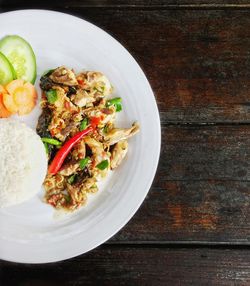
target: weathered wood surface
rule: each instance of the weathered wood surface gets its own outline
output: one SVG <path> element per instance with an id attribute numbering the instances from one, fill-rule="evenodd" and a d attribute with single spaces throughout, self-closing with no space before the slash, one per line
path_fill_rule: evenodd
<path id="1" fill-rule="evenodd" d="M 79 8 L 73 8 L 64 10 L 84 18 L 102 27 L 113 35 L 127 47 L 138 61 L 146 73 L 155 93 L 161 115 L 162 124 L 173 123 L 211 123 L 250 122 L 250 80 L 250 52 L 250 10 L 156 10 L 130 9 L 126 10 Z"/>
<path id="2" fill-rule="evenodd" d="M 250 157 L 250 67 L 250 2 L 243 0 L 191 0 L 116 1 L 112 0 L 81 1 L 73 0 L 52 1 L 36 1 L 0 0 L 0 11 L 24 8 L 47 8 L 71 13 L 90 21 L 109 32 L 125 46 L 139 62 L 146 74 L 154 90 L 160 112 L 162 125 L 162 148 L 159 166 L 154 182 L 147 198 L 135 216 L 120 232 L 104 245 L 89 253 L 68 261 L 47 265 L 22 265 L 0 262 L 0 285 L 38 286 L 43 285 L 173 285 L 250 285 L 249 255 L 250 229 L 249 193 L 250 187 L 249 161 Z"/>
<path id="3" fill-rule="evenodd" d="M 89 253 L 68 261 L 58 263 L 43 265 L 20 265 L 0 262 L 0 284 L 10 286 L 67 286 L 90 285 L 114 285 L 135 286 L 139 285 L 156 286 L 166 285 L 175 286 L 179 285 L 202 286 L 218 285 L 231 286 L 239 285 L 246 286 L 250 284 L 250 252 L 245 249 L 215 249 L 203 248 L 199 249 L 169 248 L 154 248 L 114 247 L 109 247 L 101 247 Z"/>
<path id="4" fill-rule="evenodd" d="M 227 8 L 235 8 L 239 7 L 244 8 L 249 7 L 250 5 L 249 1 L 245 0 L 180 0 L 56 0 L 52 2 L 48 0 L 38 1 L 26 0 L 25 2 L 21 0 L 1 0 L 2 4 L 6 7 L 23 8 L 28 6 L 33 7 L 43 7 L 47 8 L 58 7 L 60 8 L 65 7 L 73 8 L 71 7 L 88 7 L 95 8 L 101 7 L 106 9 L 113 8 L 119 9 L 126 8 L 138 9 L 139 8 L 159 9 L 180 8 L 212 8 L 216 7 Z"/>
<path id="5" fill-rule="evenodd" d="M 250 10 L 240 10 L 233 11 L 221 10 L 213 11 L 181 10 L 171 10 L 147 11 L 143 10 L 119 11 L 86 10 L 71 10 L 77 14 L 99 25 L 112 34 L 128 48 L 142 66 L 148 77 L 155 93 L 161 114 L 162 124 L 169 123 L 232 122 L 250 122 L 250 91 L 249 70 L 250 56 L 250 33 L 248 28 L 250 24 Z"/>
<path id="6" fill-rule="evenodd" d="M 114 237 L 112 241 L 173 241 L 177 242 L 184 241 L 230 243 L 250 244 L 250 198 L 249 194 L 250 184 L 250 125 L 239 126 L 231 125 L 229 126 L 170 126 L 162 128 L 162 151 L 157 174 L 150 192 L 142 207 L 132 220 L 118 235 Z"/>

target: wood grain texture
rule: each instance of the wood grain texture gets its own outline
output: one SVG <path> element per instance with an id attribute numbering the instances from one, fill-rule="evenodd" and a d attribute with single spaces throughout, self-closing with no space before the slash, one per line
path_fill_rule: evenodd
<path id="1" fill-rule="evenodd" d="M 133 11 L 119 11 L 109 13 L 91 10 L 86 14 L 86 18 L 102 27 L 112 34 L 128 48 L 142 66 L 151 83 L 156 96 L 161 115 L 162 124 L 174 123 L 241 122 L 250 122 L 249 108 L 250 96 L 249 66 L 250 34 L 247 29 L 242 28 L 250 26 L 250 11 Z"/>
<path id="2" fill-rule="evenodd" d="M 48 8 L 71 13 L 90 21 L 108 31 L 124 45 L 139 62 L 146 74 L 154 90 L 161 116 L 162 128 L 162 146 L 160 162 L 154 182 L 147 198 L 130 223 L 106 244 L 89 253 L 64 262 L 45 265 L 19 265 L 0 261 L 0 285 L 36 286 L 121 285 L 198 285 L 250 285 L 249 249 L 250 241 L 250 218 L 249 205 L 250 173 L 249 169 L 250 149 L 250 71 L 249 67 L 250 59 L 250 18 L 249 1 L 224 0 L 187 0 L 115 1 L 111 0 L 85 1 L 36 1 L 0 0 L 0 10 L 6 10 L 19 8 Z M 238 11 L 234 8 L 245 8 Z"/>
<path id="3" fill-rule="evenodd" d="M 132 286 L 143 285 L 154 286 L 169 285 L 173 286 L 178 285 L 190 285 L 194 286 L 207 285 L 222 285 L 226 286 L 245 285 L 249 285 L 250 281 L 250 268 L 249 264 L 250 252 L 243 249 L 210 249 L 206 248 L 202 249 L 182 249 L 158 248 L 102 247 L 98 249 L 69 261 L 44 265 L 20 265 L 0 262 L 0 284 L 11 286 L 67 286 L 90 285 L 128 285 Z"/>
<path id="4" fill-rule="evenodd" d="M 232 125 L 234 126 L 170 126 L 162 128 L 162 150 L 157 174 L 150 192 L 142 207 L 129 224 L 116 237 L 112 241 L 162 241 L 184 241 L 233 243 L 234 242 L 249 244 L 250 224 L 250 198 L 249 194 L 250 182 L 249 162 L 250 158 L 250 125 L 242 126 Z"/>
<path id="5" fill-rule="evenodd" d="M 225 8 L 249 7 L 250 5 L 249 1 L 245 0 L 180 0 L 69 0 L 56 0 L 52 2 L 48 0 L 39 1 L 25 0 L 27 1 L 19 0 L 1 0 L 0 3 L 6 7 L 25 7 L 29 6 L 36 7 L 56 7 L 60 8 L 65 7 L 80 7 L 107 8 L 124 9 L 130 8 L 134 9 L 139 8 L 159 9 L 180 8 L 212 8 L 216 7 Z"/>
<path id="6" fill-rule="evenodd" d="M 182 243 L 186 245 L 191 244 L 226 244 L 230 245 L 235 244 L 250 245 L 250 214 L 249 210 L 250 202 L 249 192 L 250 182 L 221 181 L 167 182 L 162 181 L 158 187 L 154 186 L 140 209 L 128 224 L 112 239 L 107 243 L 141 243 L 166 244 L 171 243 L 175 244 Z"/>
<path id="7" fill-rule="evenodd" d="M 248 195 L 250 174 L 249 170 L 250 148 L 250 125 L 236 125 L 237 122 L 247 123 L 249 119 L 248 105 L 249 99 L 249 73 L 247 64 L 249 39 L 247 30 L 243 32 L 241 28 L 250 20 L 249 11 L 235 11 L 230 13 L 222 11 L 175 11 L 171 13 L 167 11 L 150 12 L 146 11 L 106 12 L 89 9 L 73 11 L 103 25 L 107 30 L 114 31 L 116 36 L 131 50 L 142 64 L 154 88 L 161 114 L 163 126 L 161 158 L 156 178 L 147 201 L 129 225 L 111 241 L 126 242 L 141 241 L 175 241 L 230 242 L 249 243 L 249 199 Z M 209 121 L 226 124 L 234 123 L 234 125 L 188 125 L 195 122 L 200 123 Z M 204 68 L 196 57 L 203 61 L 209 54 L 215 60 Z M 183 90 L 178 95 L 175 89 L 166 88 L 172 81 Z M 202 96 L 186 87 L 191 84 L 201 92 Z M 227 45 L 234 47 L 232 55 L 225 51 Z M 152 42 L 154 30 L 158 30 L 158 38 Z M 210 78 L 211 84 L 207 85 L 201 80 Z M 165 34 L 156 26 L 161 23 Z M 175 122 L 185 125 L 166 125 Z M 225 40 L 216 40 L 215 34 Z M 202 30 L 206 22 L 207 32 Z M 184 94 L 189 89 L 189 96 Z M 219 74 L 224 70 L 226 74 Z M 242 86 L 242 79 L 246 84 Z M 163 47 L 168 43 L 167 49 Z"/>
<path id="8" fill-rule="evenodd" d="M 160 111 L 162 124 L 191 123 L 219 123 L 223 122 L 250 123 L 250 83 L 249 79 L 250 75 L 249 65 L 250 61 L 250 33 L 248 28 L 250 24 L 250 10 L 237 10 L 231 11 L 225 10 L 156 10 L 152 11 L 128 9 L 124 10 L 79 8 L 66 8 L 62 11 L 67 11 L 84 18 L 96 24 L 112 34 L 132 53 L 144 70 L 154 90 Z"/>

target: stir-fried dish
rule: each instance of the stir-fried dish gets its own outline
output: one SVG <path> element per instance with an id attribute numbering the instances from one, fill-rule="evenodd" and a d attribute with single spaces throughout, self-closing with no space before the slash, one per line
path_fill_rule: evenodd
<path id="1" fill-rule="evenodd" d="M 49 164 L 48 173 L 44 182 L 46 202 L 59 209 L 74 210 L 85 204 L 87 199 L 88 193 L 94 193 L 98 191 L 98 181 L 102 179 L 107 175 L 109 171 L 118 167 L 126 155 L 128 148 L 128 144 L 127 139 L 135 134 L 139 131 L 138 123 L 134 123 L 131 128 L 123 129 L 115 127 L 116 114 L 122 110 L 121 97 L 110 98 L 113 88 L 106 76 L 99 72 L 88 71 L 77 74 L 72 70 L 65 67 L 59 67 L 54 70 L 51 70 L 41 77 L 40 85 L 42 90 L 42 97 L 41 106 L 43 110 L 38 122 L 37 128 L 37 132 L 41 137 L 47 151 Z"/>

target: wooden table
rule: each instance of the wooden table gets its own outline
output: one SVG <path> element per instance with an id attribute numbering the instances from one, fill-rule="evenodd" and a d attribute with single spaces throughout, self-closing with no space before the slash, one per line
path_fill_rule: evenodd
<path id="1" fill-rule="evenodd" d="M 40 286 L 87 285 L 198 285 L 250 285 L 250 107 L 250 1 L 240 0 L 179 0 L 136 0 L 106 0 L 86 1 L 74 0 L 36 1 L 1 0 L 0 5 L 2 11 L 24 8 L 47 8 L 67 12 L 92 22 L 110 33 L 126 47 L 138 61 L 144 70 L 153 88 L 160 112 L 162 128 L 162 145 L 160 162 L 155 179 L 146 200 L 131 221 L 116 235 L 106 243 L 87 254 L 62 262 L 44 265 L 21 265 L 0 261 L 0 285 Z"/>

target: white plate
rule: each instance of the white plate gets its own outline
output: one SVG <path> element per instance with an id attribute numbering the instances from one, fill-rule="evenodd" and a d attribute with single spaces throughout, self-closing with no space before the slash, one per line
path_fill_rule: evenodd
<path id="1" fill-rule="evenodd" d="M 150 187 L 156 171 L 160 150 L 160 123 L 158 110 L 152 90 L 142 70 L 126 49 L 107 33 L 90 23 L 74 16 L 56 12 L 41 10 L 24 10 L 0 14 L 0 37 L 10 34 L 16 34 L 25 38 L 32 46 L 37 57 L 38 71 L 37 86 L 39 90 L 39 78 L 45 70 L 62 65 L 75 68 L 77 72 L 83 69 L 100 71 L 106 74 L 116 89 L 114 95 L 122 96 L 124 109 L 118 120 L 117 125 L 129 126 L 135 121 L 140 122 L 141 132 L 129 140 L 129 152 L 124 163 L 115 171 L 111 175 L 101 187 L 99 192 L 89 199 L 87 206 L 72 214 L 64 215 L 55 212 L 52 208 L 41 201 L 43 194 L 42 190 L 35 198 L 23 204 L 0 210 L 0 258 L 6 260 L 27 263 L 42 263 L 63 260 L 86 252 L 96 247 L 107 240 L 123 227 L 135 213 L 144 199 Z M 38 107 L 30 115 L 19 119 L 35 128 L 40 111 Z"/>

